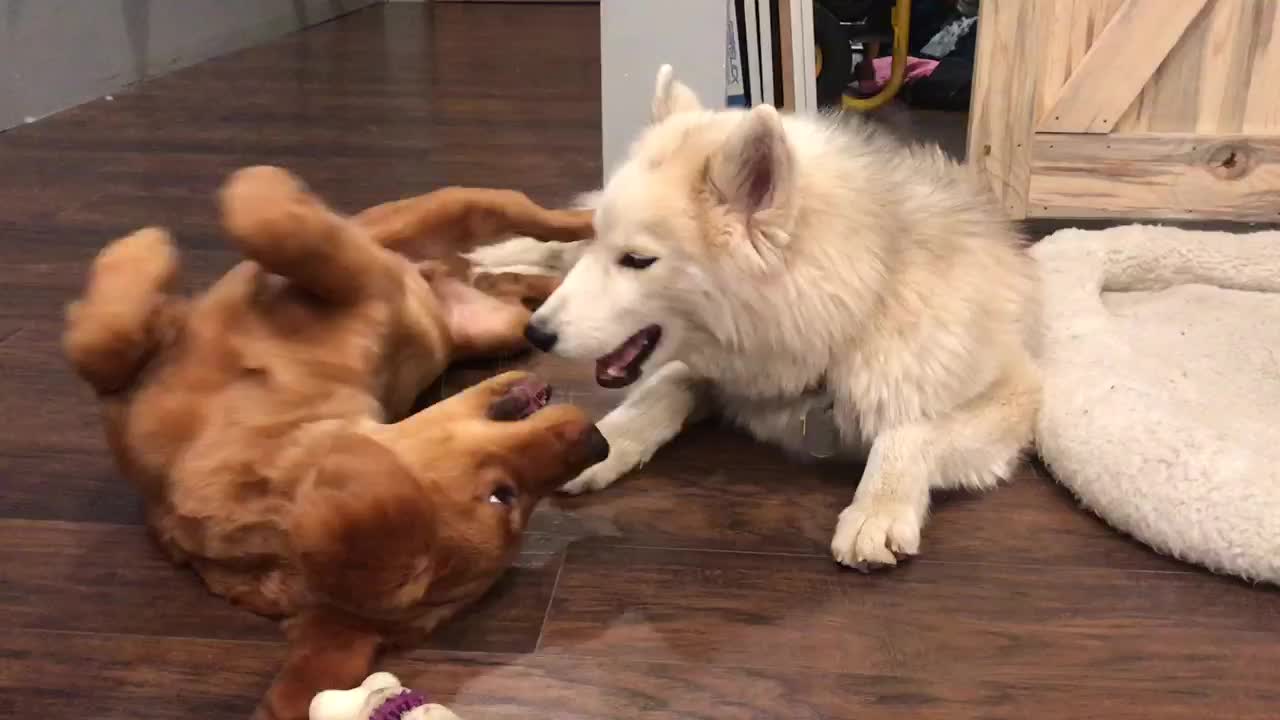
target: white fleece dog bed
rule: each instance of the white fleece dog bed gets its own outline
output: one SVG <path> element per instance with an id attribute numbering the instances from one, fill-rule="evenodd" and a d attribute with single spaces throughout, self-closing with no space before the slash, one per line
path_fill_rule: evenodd
<path id="1" fill-rule="evenodd" d="M 1280 231 L 1243 235 L 1135 225 L 1100 231 L 1063 230 L 1032 248 L 1045 280 L 1045 389 L 1036 437 L 1040 454 L 1053 475 L 1103 520 L 1158 550 L 1181 559 L 1252 580 L 1280 583 Z"/>

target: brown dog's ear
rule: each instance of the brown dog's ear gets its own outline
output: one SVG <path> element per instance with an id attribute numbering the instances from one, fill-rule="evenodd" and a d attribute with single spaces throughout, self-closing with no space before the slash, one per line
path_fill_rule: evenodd
<path id="1" fill-rule="evenodd" d="M 355 619 L 327 609 L 312 609 L 287 622 L 285 626 L 288 642 L 287 659 L 254 714 L 255 720 L 307 720 L 311 700 L 321 691 L 331 689 L 346 689 L 358 685 L 369 673 L 382 639 L 377 631 Z"/>
<path id="2" fill-rule="evenodd" d="M 427 493 L 391 450 L 369 437 L 353 433 L 337 437 L 312 478 L 299 488 L 292 521 L 292 537 L 310 590 L 325 601 L 355 613 L 377 617 L 390 616 L 422 599 L 435 570 L 431 552 L 437 535 L 434 508 Z"/>

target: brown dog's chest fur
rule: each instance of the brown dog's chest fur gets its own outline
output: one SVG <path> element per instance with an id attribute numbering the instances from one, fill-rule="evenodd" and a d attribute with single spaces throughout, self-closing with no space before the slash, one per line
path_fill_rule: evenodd
<path id="1" fill-rule="evenodd" d="M 148 519 L 159 542 L 174 560 L 191 563 L 215 592 L 264 614 L 287 615 L 312 600 L 295 568 L 288 530 L 295 492 L 336 432 L 407 412 L 417 390 L 439 375 L 447 363 L 449 340 L 429 288 L 406 261 L 405 283 L 421 299 L 408 305 L 377 297 L 348 307 L 331 307 L 250 262 L 241 263 L 194 303 L 173 308 L 167 347 L 144 372 L 137 387 L 107 409 L 107 429 L 117 459 L 144 493 Z M 417 330 L 414 338 L 399 338 L 407 325 Z M 397 311 L 418 317 L 392 317 Z"/>

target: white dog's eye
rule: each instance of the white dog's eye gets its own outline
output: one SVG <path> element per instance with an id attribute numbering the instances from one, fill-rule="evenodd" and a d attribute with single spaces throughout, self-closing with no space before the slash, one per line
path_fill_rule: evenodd
<path id="1" fill-rule="evenodd" d="M 642 270 L 647 268 L 653 264 L 658 259 L 657 257 L 641 255 L 635 253 L 627 252 L 621 255 L 618 260 L 618 264 L 629 269 Z"/>
<path id="2" fill-rule="evenodd" d="M 494 489 L 488 499 L 488 503 L 506 506 L 510 506 L 514 504 L 517 497 L 517 493 L 515 489 L 504 485 L 500 485 Z"/>

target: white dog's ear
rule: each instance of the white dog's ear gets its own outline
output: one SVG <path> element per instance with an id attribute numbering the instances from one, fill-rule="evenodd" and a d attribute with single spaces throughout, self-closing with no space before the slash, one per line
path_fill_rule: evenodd
<path id="1" fill-rule="evenodd" d="M 703 107 L 694 92 L 689 88 L 675 79 L 672 66 L 664 64 L 659 70 L 657 75 L 654 95 L 651 109 L 653 122 L 658 123 L 677 113 L 701 111 Z"/>
<path id="2" fill-rule="evenodd" d="M 724 206 L 736 227 L 746 234 L 746 240 L 762 265 L 766 266 L 780 258 L 782 250 L 789 241 L 790 224 L 794 214 L 794 159 L 778 111 L 770 105 L 760 105 L 749 111 L 731 132 L 725 143 L 709 162 L 708 177 L 713 193 Z"/>

